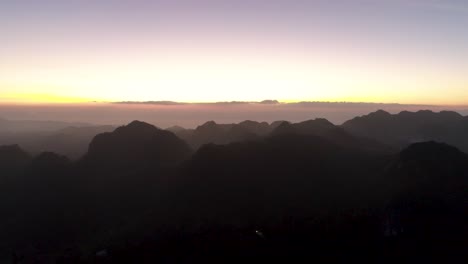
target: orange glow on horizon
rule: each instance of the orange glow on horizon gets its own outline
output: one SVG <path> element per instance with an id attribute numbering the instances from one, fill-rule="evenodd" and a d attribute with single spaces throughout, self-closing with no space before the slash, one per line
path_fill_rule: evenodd
<path id="1" fill-rule="evenodd" d="M 90 104 L 94 105 L 98 104 L 110 104 L 116 102 L 135 102 L 158 101 L 170 101 L 172 100 L 154 100 L 150 99 L 146 100 L 98 100 L 91 98 L 72 97 L 48 94 L 8 94 L 4 95 L 0 94 L 0 104 L 7 105 L 83 105 Z M 405 100 L 397 102 L 380 97 L 368 97 L 366 98 L 354 97 L 323 98 L 319 99 L 315 98 L 293 99 L 280 100 L 276 99 L 279 103 L 284 104 L 303 102 L 315 102 L 338 103 L 372 103 L 395 104 L 445 106 L 454 107 L 468 107 L 467 100 L 461 99 L 457 102 L 436 100 L 430 101 L 417 102 L 409 100 Z M 229 100 L 193 101 L 173 101 L 174 102 L 192 104 L 206 104 L 237 101 L 242 102 L 260 102 L 267 99 L 263 99 L 256 100 Z M 146 107 L 145 104 L 139 105 L 137 104 L 132 107 Z M 166 107 L 171 105 L 161 105 Z M 155 107 L 160 105 L 153 105 Z"/>
<path id="2" fill-rule="evenodd" d="M 0 103 L 5 104 L 80 104 L 92 102 L 93 100 L 82 98 L 56 95 L 48 94 L 33 94 L 19 93 L 17 94 L 6 94 L 4 95 L 0 94 Z"/>

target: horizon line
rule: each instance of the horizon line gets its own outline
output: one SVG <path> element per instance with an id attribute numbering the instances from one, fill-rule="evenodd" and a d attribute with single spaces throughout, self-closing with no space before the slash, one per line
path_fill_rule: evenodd
<path id="1" fill-rule="evenodd" d="M 139 100 L 117 101 L 99 100 L 90 100 L 92 99 L 77 101 L 24 101 L 20 100 L 16 101 L 10 100 L 2 101 L 0 98 L 0 105 L 10 105 L 49 106 L 53 105 L 57 106 L 76 105 L 98 104 L 127 105 L 157 105 L 161 106 L 194 105 L 243 105 L 241 104 L 250 105 L 254 104 L 263 105 L 283 105 L 306 104 L 345 104 L 356 105 L 360 104 L 367 105 L 377 105 L 400 106 L 435 107 L 468 107 L 468 104 L 438 104 L 416 103 L 383 102 L 373 101 L 322 100 L 285 100 L 269 99 L 254 101 L 256 100 L 248 100 L 204 101 L 184 101 L 162 100 L 147 100 L 143 101 Z"/>
<path id="2" fill-rule="evenodd" d="M 278 100 L 246 101 L 239 100 L 227 101 L 182 101 L 160 100 L 156 100 L 140 101 L 136 100 L 124 101 L 109 101 L 89 100 L 91 101 L 69 102 L 62 102 L 58 101 L 50 102 L 18 101 L 0 101 L 0 105 L 38 105 L 36 106 L 45 105 L 74 105 L 97 104 L 131 105 L 158 105 L 165 106 L 188 105 L 235 105 L 248 104 L 271 105 L 305 104 L 310 103 L 337 104 L 357 104 L 380 105 L 393 105 L 410 106 L 433 107 L 441 107 L 445 106 L 456 107 L 468 107 L 468 105 L 458 104 L 431 104 L 409 103 L 387 102 L 361 101 L 353 101 L 313 100 L 288 100 L 282 101 Z"/>

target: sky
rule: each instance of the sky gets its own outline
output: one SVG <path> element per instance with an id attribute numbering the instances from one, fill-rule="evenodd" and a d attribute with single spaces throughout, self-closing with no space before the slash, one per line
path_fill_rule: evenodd
<path id="1" fill-rule="evenodd" d="M 197 102 L 278 100 L 282 102 L 311 101 L 335 101 L 446 105 L 468 105 L 468 1 L 464 0 L 222 0 L 130 0 L 126 1 L 112 0 L 1 0 L 0 8 L 0 103 L 62 103 L 132 101 L 160 101 Z"/>

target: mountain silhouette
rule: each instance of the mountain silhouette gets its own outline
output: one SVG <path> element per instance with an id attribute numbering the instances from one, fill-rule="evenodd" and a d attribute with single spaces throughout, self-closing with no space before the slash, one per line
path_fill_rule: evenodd
<path id="1" fill-rule="evenodd" d="M 456 146 L 466 152 L 468 151 L 468 143 L 463 135 L 468 132 L 468 127 L 466 118 L 455 112 L 445 111 L 437 113 L 428 110 L 415 112 L 404 111 L 394 115 L 388 113 L 382 110 L 361 117 L 357 117 L 344 123 L 342 126 L 345 130 L 355 135 L 372 139 L 377 140 L 383 143 L 397 147 L 402 148 L 412 143 L 434 140 L 447 143 Z"/>
<path id="2" fill-rule="evenodd" d="M 152 125 L 138 121 L 134 121 L 127 125 L 119 127 L 112 132 L 104 133 L 97 135 L 91 142 L 87 153 L 83 159 L 84 162 L 93 164 L 97 166 L 103 166 L 117 169 L 122 168 L 131 168 L 137 165 L 146 166 L 158 166 L 168 164 L 174 164 L 180 162 L 189 157 L 191 151 L 188 145 L 169 131 L 159 129 Z"/>
<path id="3" fill-rule="evenodd" d="M 285 121 L 276 121 L 270 124 L 266 122 L 260 122 L 248 120 L 235 124 L 218 124 L 213 121 L 206 122 L 195 129 L 184 129 L 180 127 L 172 127 L 167 129 L 174 133 L 179 137 L 191 145 L 193 149 L 197 149 L 206 144 L 213 144 L 224 145 L 237 142 L 254 141 L 265 137 L 283 134 L 292 134 L 318 136 L 342 145 L 346 145 L 350 147 L 357 147 L 371 151 L 382 150 L 391 151 L 390 147 L 371 139 L 352 135 L 340 127 L 333 124 L 327 120 L 319 118 L 314 120 L 309 120 L 297 123 L 292 123 Z"/>
<path id="4" fill-rule="evenodd" d="M 0 177 L 0 181 L 6 180 L 2 177 L 4 177 L 13 176 L 21 172 L 28 164 L 31 160 L 31 156 L 20 148 L 18 145 L 11 145 L 9 146 L 0 146 L 0 170 L 4 176 Z"/>
<path id="5" fill-rule="evenodd" d="M 314 135 L 324 137 L 334 137 L 330 134 L 335 134 L 343 132 L 342 129 L 336 126 L 327 120 L 325 119 L 313 119 L 315 120 L 310 120 L 297 123 L 282 122 L 274 129 L 273 134 L 283 134 L 287 133 L 309 135 Z"/>
<path id="6" fill-rule="evenodd" d="M 379 111 L 352 121 L 353 125 L 381 132 L 393 146 L 406 146 L 400 150 L 350 131 L 344 126 L 337 126 L 323 118 L 294 123 L 280 121 L 270 124 L 264 122 L 246 121 L 236 124 L 220 124 L 210 121 L 192 130 L 175 127 L 164 130 L 143 122 L 137 121 L 97 135 L 92 139 L 87 152 L 80 160 L 74 161 L 60 154 L 45 152 L 31 156 L 16 145 L 0 146 L 0 209 L 3 214 L 0 220 L 0 262 L 10 263 L 21 258 L 26 263 L 219 263 L 251 260 L 260 263 L 278 261 L 290 263 L 307 261 L 339 263 L 347 263 L 354 260 L 367 263 L 393 263 L 404 260 L 428 262 L 432 261 L 456 263 L 463 259 L 468 235 L 466 225 L 468 178 L 468 155 L 450 144 L 431 141 L 410 143 L 413 139 L 400 142 L 407 133 L 420 134 L 451 132 L 453 127 L 464 127 L 467 118 L 449 112 L 437 113 L 426 112 L 392 114 Z M 66 134 L 90 136 L 95 132 L 94 128 L 70 129 Z M 194 152 L 178 133 L 185 133 L 198 149 Z M 387 128 L 398 135 L 385 135 L 381 129 L 389 124 L 396 126 Z M 440 130 L 425 129 L 429 125 L 444 128 Z"/>
<path id="7" fill-rule="evenodd" d="M 253 133 L 257 135 L 265 135 L 271 132 L 272 129 L 270 125 L 266 122 L 260 122 L 248 120 L 246 120 L 244 121 L 239 123 L 238 125 L 251 133 Z"/>
<path id="8" fill-rule="evenodd" d="M 259 137 L 268 134 L 271 130 L 270 126 L 265 122 L 259 122 L 247 120 L 237 124 L 217 124 L 216 122 L 212 121 L 207 122 L 193 130 L 180 130 L 174 131 L 175 134 L 191 145 L 193 149 L 197 149 L 203 145 L 212 143 L 215 144 L 225 144 L 242 141 L 253 140 Z"/>
<path id="9" fill-rule="evenodd" d="M 342 128 L 333 124 L 327 120 L 322 118 L 296 123 L 282 122 L 273 130 L 272 135 L 284 134 L 309 135 L 321 137 L 325 139 L 340 145 L 352 148 L 357 148 L 370 151 L 382 151 L 391 152 L 392 149 L 378 142 L 361 137 L 355 136 L 347 132 Z"/>

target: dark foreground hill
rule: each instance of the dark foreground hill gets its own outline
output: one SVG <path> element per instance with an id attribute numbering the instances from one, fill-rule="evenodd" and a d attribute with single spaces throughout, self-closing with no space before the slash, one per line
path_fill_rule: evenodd
<path id="1" fill-rule="evenodd" d="M 413 144 L 398 152 L 385 145 L 350 134 L 343 129 L 320 119 L 296 124 L 278 123 L 271 125 L 247 122 L 237 129 L 235 124 L 228 129 L 254 135 L 247 140 L 220 145 L 206 144 L 193 153 L 188 145 L 172 133 L 142 122 L 135 121 L 112 132 L 98 135 L 93 139 L 85 156 L 79 161 L 73 162 L 58 154 L 46 153 L 31 158 L 18 147 L 0 147 L 0 166 L 12 164 L 2 177 L 12 179 L 3 184 L 0 196 L 0 263 L 227 263 L 252 262 L 265 263 L 277 261 L 288 263 L 348 263 L 355 260 L 361 263 L 429 262 L 466 263 L 467 236 L 468 159 L 466 154 L 446 144 L 431 142 Z M 209 122 L 202 130 L 221 131 L 219 135 L 226 135 L 226 128 Z"/>

